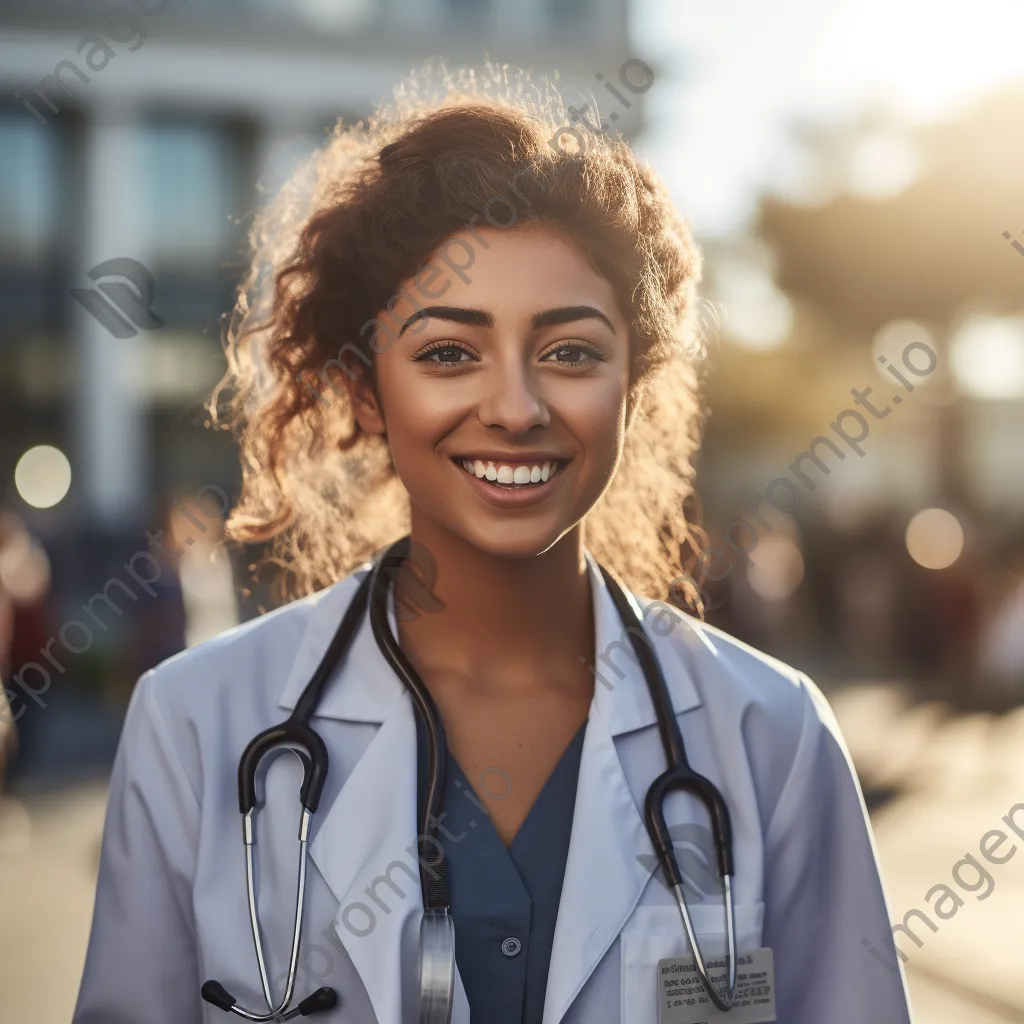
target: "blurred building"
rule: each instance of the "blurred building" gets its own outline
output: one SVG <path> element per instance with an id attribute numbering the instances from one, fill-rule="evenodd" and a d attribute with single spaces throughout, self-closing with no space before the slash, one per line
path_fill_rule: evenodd
<path id="1" fill-rule="evenodd" d="M 797 592 L 816 619 L 814 663 L 841 676 L 907 673 L 956 701 L 998 676 L 1009 700 L 1024 700 L 1024 662 L 1005 638 L 1016 620 L 1024 498 L 1024 233 L 1019 197 L 1024 165 L 1024 141 L 1014 127 L 1024 118 L 1024 86 L 1010 84 L 938 123 L 912 127 L 879 108 L 842 123 L 794 126 L 806 172 L 800 195 L 765 195 L 759 205 L 754 238 L 726 240 L 710 247 L 705 293 L 722 313 L 708 389 L 711 423 L 701 455 L 703 495 L 713 531 L 733 542 L 733 558 L 763 563 L 780 528 L 796 524 L 805 578 Z M 736 605 L 729 625 L 771 649 L 783 649 L 799 614 L 777 621 L 778 585 L 769 585 L 758 605 Z M 987 622 L 1001 614 L 999 629 Z"/>
<path id="2" fill-rule="evenodd" d="M 512 5 L 476 0 L 261 0 L 135 0 L 130 5 L 82 0 L 8 0 L 3 7 L 0 60 L 0 462 L 5 480 L 23 446 L 46 441 L 68 452 L 76 472 L 67 504 L 79 522 L 93 520 L 114 527 L 139 517 L 153 491 L 174 485 L 182 475 L 223 484 L 234 477 L 234 457 L 196 430 L 197 402 L 222 371 L 217 318 L 231 307 L 233 287 L 244 267 L 246 229 L 261 190 L 274 189 L 297 159 L 312 150 L 339 116 L 358 120 L 431 53 L 443 53 L 450 63 L 480 63 L 484 56 L 560 73 L 561 86 L 617 100 L 601 90 L 598 75 L 613 81 L 629 57 L 626 0 L 526 0 Z M 135 260 L 152 274 L 150 310 L 96 316 L 111 304 L 96 296 L 94 309 L 72 300 L 72 290 L 109 291 L 113 259 Z M 642 96 L 616 112 L 615 125 L 629 135 L 641 124 Z"/>
<path id="3" fill-rule="evenodd" d="M 72 691 L 120 708 L 139 670 L 213 628 L 186 624 L 202 612 L 219 628 L 235 620 L 224 560 L 171 564 L 157 549 L 172 533 L 167 516 L 173 504 L 220 516 L 238 492 L 237 454 L 228 437 L 205 429 L 202 403 L 224 368 L 219 332 L 247 263 L 247 234 L 254 210 L 341 119 L 363 119 L 403 78 L 437 54 L 451 66 L 495 60 L 550 76 L 575 106 L 597 103 L 607 126 L 631 137 L 642 127 L 645 88 L 625 91 L 620 79 L 649 87 L 631 66 L 626 0 L 281 0 L 6 0 L 0 13 L 0 508 L 15 509 L 47 546 L 55 570 L 46 639 L 76 617 L 92 632 L 57 673 L 47 699 L 58 702 Z M 53 730 L 59 715 L 30 708 L 21 720 L 24 735 Z M 135 567 L 162 577 L 149 598 L 125 573 L 134 558 Z M 40 445 L 56 448 L 14 480 L 23 453 Z M 96 603 L 102 624 L 83 616 L 83 606 L 106 586 L 115 603 Z M 217 614 L 194 591 L 209 589 L 217 572 Z M 45 498 L 70 462 L 70 489 Z M 100 734 L 75 704 L 79 733 Z M 259 610 L 258 586 L 239 613 Z M 235 566 L 235 580 L 247 587 L 248 566 Z"/>
<path id="4" fill-rule="evenodd" d="M 131 0 L 7 0 L 0 16 L 0 504 L 15 509 L 47 546 L 54 569 L 51 617 L 55 631 L 134 557 L 151 555 L 171 501 L 224 510 L 238 489 L 237 458 L 230 440 L 204 429 L 201 403 L 224 368 L 219 333 L 245 265 L 252 213 L 337 121 L 363 118 L 405 75 L 435 53 L 452 65 L 479 64 L 485 56 L 552 76 L 571 105 L 598 104 L 608 124 L 632 139 L 645 128 L 646 95 L 620 85 L 642 65 L 630 45 L 631 5 L 623 0 L 280 0 Z M 884 111 L 868 110 L 847 122 L 793 125 L 807 174 L 793 195 L 762 195 L 751 236 L 704 240 L 706 324 L 721 320 L 705 392 L 711 414 L 697 476 L 710 534 L 724 540 L 736 571 L 717 586 L 715 622 L 785 658 L 834 675 L 904 673 L 963 690 L 979 659 L 1019 695 L 1017 656 L 988 618 L 1014 623 L 1019 569 L 993 576 L 1000 564 L 1016 566 L 1024 486 L 1019 447 L 1024 421 L 1024 223 L 1014 223 L 1024 150 L 1015 128 L 1024 112 L 1022 92 L 1011 87 L 939 123 L 912 129 Z M 13 469 L 26 448 L 51 444 L 71 460 L 71 490 L 52 508 L 31 508 L 13 481 Z M 78 679 L 110 678 L 131 626 L 126 614 L 74 662 Z M 930 505 L 951 515 L 961 536 L 950 542 L 941 518 L 920 520 L 911 545 L 910 520 Z M 131 683 L 133 668 L 123 668 L 118 693 Z M 866 392 L 882 418 L 855 399 Z M 254 596 L 239 611 L 245 617 L 259 608 Z"/>

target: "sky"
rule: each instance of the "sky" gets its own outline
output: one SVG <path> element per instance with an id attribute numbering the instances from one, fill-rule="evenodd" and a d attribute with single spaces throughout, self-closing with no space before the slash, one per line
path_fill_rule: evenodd
<path id="1" fill-rule="evenodd" d="M 831 123 L 851 118 L 869 104 L 882 104 L 907 124 L 946 120 L 992 86 L 1024 76 L 1024 1 L 984 0 L 944 5 L 913 0 L 709 0 L 638 0 L 633 25 L 633 49 L 656 66 L 658 78 L 648 94 L 650 127 L 636 145 L 666 179 L 677 203 L 700 237 L 742 235 L 755 208 L 757 196 L 765 187 L 794 196 L 806 185 L 807 167 L 789 136 L 793 118 Z M 887 178 L 899 173 L 900 153 L 877 147 L 866 155 L 877 165 L 884 161 Z"/>

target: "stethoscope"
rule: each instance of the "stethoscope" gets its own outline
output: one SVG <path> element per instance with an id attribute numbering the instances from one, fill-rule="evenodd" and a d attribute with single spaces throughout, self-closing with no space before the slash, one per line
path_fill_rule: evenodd
<path id="1" fill-rule="evenodd" d="M 263 991 L 270 1012 L 256 1013 L 243 1009 L 218 981 L 206 981 L 201 990 L 204 1000 L 253 1022 L 285 1021 L 333 1008 L 339 1000 L 335 989 L 322 986 L 292 1008 L 300 945 L 310 824 L 322 794 L 328 766 L 327 746 L 309 723 L 329 681 L 348 650 L 368 605 L 372 631 L 381 652 L 407 689 L 424 726 L 427 743 L 426 787 L 420 806 L 418 851 L 424 912 L 419 935 L 420 1024 L 450 1024 L 455 980 L 454 926 L 449 907 L 446 864 L 441 845 L 434 840 L 447 755 L 444 732 L 435 703 L 393 635 L 387 615 L 387 578 L 380 577 L 382 568 L 389 572 L 402 566 L 411 544 L 407 536 L 387 549 L 360 586 L 316 670 L 286 721 L 257 735 L 245 749 L 238 767 L 239 802 L 242 815 L 250 922 Z M 668 768 L 650 784 L 644 803 L 644 821 L 660 864 L 675 895 L 700 979 L 711 1001 L 724 1012 L 733 1006 L 736 982 L 736 944 L 731 880 L 733 873 L 731 826 L 727 808 L 719 789 L 689 766 L 678 724 L 660 666 L 644 630 L 642 613 L 634 599 L 604 567 L 599 567 L 643 671 L 655 711 Z M 286 990 L 276 1007 L 269 983 L 256 904 L 253 854 L 258 772 L 265 757 L 286 751 L 296 754 L 303 766 L 299 833 L 300 853 L 295 915 Z M 688 791 L 705 805 L 710 814 L 724 888 L 728 955 L 726 995 L 721 997 L 710 980 L 683 892 L 683 881 L 663 813 L 664 800 L 672 791 Z"/>

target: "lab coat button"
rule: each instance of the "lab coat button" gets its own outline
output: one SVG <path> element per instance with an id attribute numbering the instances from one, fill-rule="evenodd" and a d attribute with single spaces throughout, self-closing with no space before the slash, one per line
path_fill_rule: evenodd
<path id="1" fill-rule="evenodd" d="M 504 955 L 511 958 L 517 955 L 520 951 L 522 947 L 522 943 L 518 938 L 512 937 L 505 938 L 501 945 L 501 949 Z"/>

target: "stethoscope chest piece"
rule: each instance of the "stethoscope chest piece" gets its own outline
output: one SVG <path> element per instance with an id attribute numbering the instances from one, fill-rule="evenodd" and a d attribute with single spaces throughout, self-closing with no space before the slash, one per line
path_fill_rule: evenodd
<path id="1" fill-rule="evenodd" d="M 421 922 L 417 970 L 420 986 L 420 1024 L 450 1024 L 454 993 L 455 967 L 454 925 L 448 908 L 425 909 Z"/>

